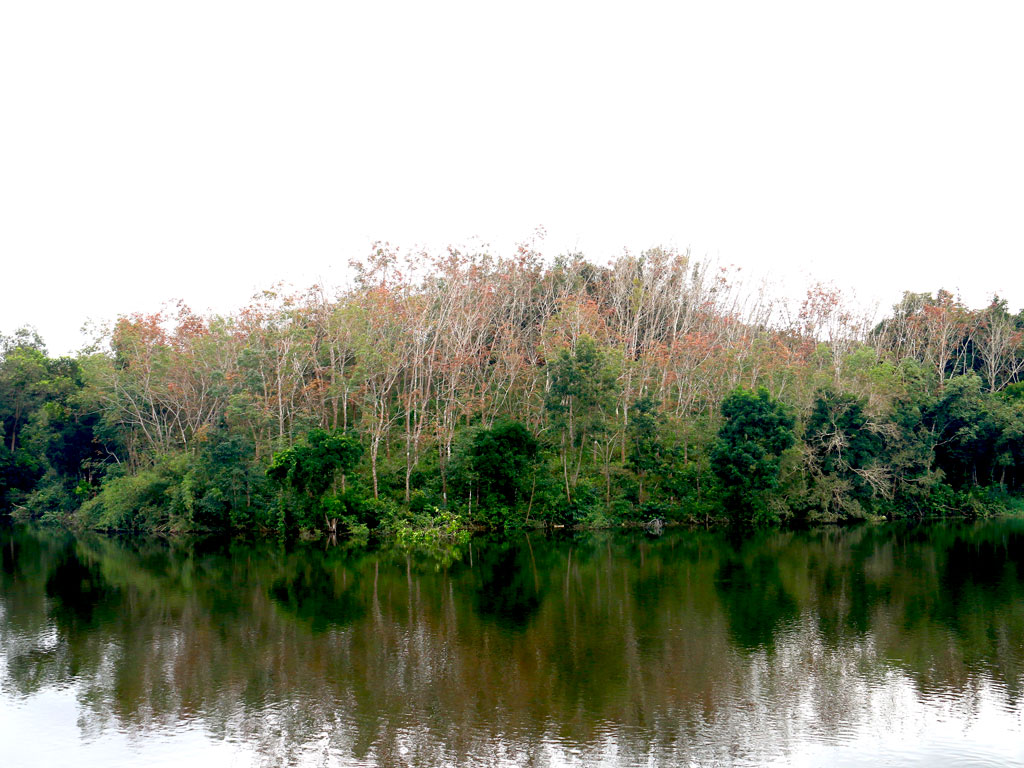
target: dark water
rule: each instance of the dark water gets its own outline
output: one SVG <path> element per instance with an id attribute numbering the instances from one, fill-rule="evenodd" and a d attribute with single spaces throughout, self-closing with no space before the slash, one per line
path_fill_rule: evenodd
<path id="1" fill-rule="evenodd" d="M 636 535 L 590 535 L 552 540 L 536 534 L 511 542 L 474 540 L 470 547 L 430 553 L 313 546 L 130 542 L 25 528 L 0 530 L 0 765 L 218 765 L 1024 765 L 1024 520 L 1001 521 L 776 533 L 733 542 L 723 533 L 673 532 L 657 539 Z"/>

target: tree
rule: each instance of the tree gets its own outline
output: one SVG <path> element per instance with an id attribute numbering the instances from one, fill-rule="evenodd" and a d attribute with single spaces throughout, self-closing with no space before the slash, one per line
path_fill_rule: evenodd
<path id="1" fill-rule="evenodd" d="M 868 504 L 876 492 L 891 498 L 891 470 L 879 462 L 884 450 L 884 442 L 880 429 L 871 423 L 865 412 L 866 400 L 827 389 L 819 394 L 805 426 L 804 439 L 809 452 L 812 478 L 827 489 L 827 497 L 821 500 L 826 512 L 856 514 L 860 505 Z"/>
<path id="2" fill-rule="evenodd" d="M 615 406 L 616 372 L 605 353 L 590 336 L 581 336 L 574 349 L 563 349 L 549 365 L 550 386 L 546 400 L 546 407 L 561 435 L 561 455 L 564 485 L 567 500 L 572 503 L 572 490 L 578 481 L 580 470 L 589 439 L 606 428 L 608 416 Z"/>
<path id="3" fill-rule="evenodd" d="M 998 391 L 1017 381 L 1024 370 L 1024 331 L 1018 325 L 1010 314 L 1005 300 L 995 296 L 988 307 L 978 315 L 976 332 L 973 340 L 988 391 Z"/>
<path id="4" fill-rule="evenodd" d="M 645 500 L 645 488 L 651 476 L 656 476 L 664 472 L 669 462 L 669 452 L 661 436 L 661 432 L 664 426 L 664 415 L 657 412 L 655 401 L 649 395 L 641 398 L 634 403 L 631 410 L 632 414 L 628 432 L 630 437 L 627 459 L 627 467 L 636 473 L 639 481 L 638 499 L 642 504 Z"/>
<path id="5" fill-rule="evenodd" d="M 510 421 L 500 421 L 493 428 L 477 431 L 469 450 L 470 468 L 476 481 L 479 503 L 484 505 L 503 506 L 509 509 L 515 509 L 528 502 L 532 495 L 531 491 L 536 482 L 536 475 L 540 453 L 540 444 L 530 431 L 521 423 Z"/>
<path id="6" fill-rule="evenodd" d="M 782 453 L 794 444 L 794 417 L 788 408 L 773 397 L 763 386 L 755 392 L 742 388 L 735 389 L 722 401 L 721 412 L 724 419 L 711 454 L 712 468 L 721 486 L 724 501 L 731 516 L 738 521 L 760 523 L 776 520 L 778 516 L 769 508 L 769 493 L 778 486 Z"/>
<path id="7" fill-rule="evenodd" d="M 951 378 L 939 397 L 926 412 L 927 421 L 937 438 L 935 449 L 935 464 L 944 472 L 944 479 L 955 489 L 994 481 L 998 463 L 996 451 L 1009 412 L 1001 399 L 983 391 L 983 381 L 976 373 Z"/>
<path id="8" fill-rule="evenodd" d="M 41 339 L 32 329 L 21 328 L 11 337 L 0 336 L 0 511 L 23 500 L 25 494 L 31 491 L 45 469 L 45 457 L 39 446 L 25 445 L 24 436 L 29 427 L 32 416 L 49 398 L 58 393 L 50 377 L 54 362 L 48 359 Z"/>
<path id="9" fill-rule="evenodd" d="M 45 398 L 45 381 L 47 377 L 47 358 L 43 350 L 37 347 L 20 344 L 4 351 L 0 366 L 0 418 L 3 424 L 8 448 L 12 453 L 16 450 L 18 438 L 25 421 L 33 409 L 42 403 Z"/>
<path id="10" fill-rule="evenodd" d="M 323 501 L 328 491 L 333 489 L 339 474 L 348 473 L 357 465 L 363 454 L 363 447 L 357 438 L 337 431 L 328 432 L 322 429 L 313 429 L 306 436 L 304 440 L 283 451 L 274 454 L 266 475 L 283 491 L 282 503 L 289 501 L 297 505 L 296 512 L 301 515 L 300 523 L 311 525 L 315 514 L 321 511 Z M 325 511 L 325 521 L 328 527 L 333 530 L 337 520 L 331 520 Z M 287 514 L 282 514 L 282 523 L 287 527 Z"/>

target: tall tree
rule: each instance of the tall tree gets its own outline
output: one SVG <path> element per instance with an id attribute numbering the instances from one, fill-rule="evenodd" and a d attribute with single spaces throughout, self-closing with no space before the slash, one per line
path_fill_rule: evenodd
<path id="1" fill-rule="evenodd" d="M 718 433 L 718 439 L 711 453 L 711 465 L 721 485 L 725 505 L 736 519 L 745 522 L 764 523 L 778 518 L 770 505 L 770 493 L 778 486 L 781 467 L 781 454 L 795 443 L 794 429 L 795 419 L 789 408 L 771 396 L 767 389 L 759 388 L 756 392 L 741 388 L 735 390 L 726 397 L 721 406 L 723 421 Z"/>

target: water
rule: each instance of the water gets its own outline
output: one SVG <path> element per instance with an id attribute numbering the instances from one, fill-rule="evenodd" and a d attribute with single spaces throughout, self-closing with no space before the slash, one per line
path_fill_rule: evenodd
<path id="1" fill-rule="evenodd" d="M 742 541 L 717 533 L 672 531 L 658 538 L 634 535 L 525 536 L 511 542 L 475 539 L 470 546 L 426 552 L 315 545 L 129 541 L 28 528 L 0 529 L 0 760 L 4 766 L 96 765 L 253 766 L 445 765 L 604 766 L 717 765 L 1024 765 L 1024 520 L 768 533 Z"/>

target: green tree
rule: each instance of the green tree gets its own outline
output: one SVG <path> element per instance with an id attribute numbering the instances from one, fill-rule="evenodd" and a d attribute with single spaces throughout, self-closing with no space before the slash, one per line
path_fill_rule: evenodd
<path id="1" fill-rule="evenodd" d="M 772 397 L 766 389 L 760 388 L 755 392 L 741 388 L 730 393 L 722 402 L 721 411 L 724 420 L 711 454 L 711 466 L 720 484 L 724 502 L 731 516 L 737 521 L 759 523 L 777 520 L 777 515 L 770 507 L 770 492 L 778 487 L 782 453 L 794 444 L 794 416 L 786 406 Z"/>
<path id="2" fill-rule="evenodd" d="M 561 436 L 561 460 L 564 485 L 567 501 L 571 504 L 573 500 L 573 490 L 578 482 L 583 461 L 590 439 L 607 429 L 609 415 L 614 411 L 617 372 L 607 353 L 590 336 L 582 336 L 573 350 L 563 349 L 549 365 L 550 384 L 545 404 L 553 424 Z"/>
<path id="3" fill-rule="evenodd" d="M 866 401 L 862 398 L 828 389 L 819 394 L 804 429 L 804 441 L 809 453 L 811 478 L 822 493 L 820 503 L 824 512 L 833 515 L 860 515 L 877 492 L 888 497 L 890 490 L 890 470 L 880 462 L 885 444 L 880 431 L 871 424 L 865 412 Z"/>
<path id="4" fill-rule="evenodd" d="M 286 504 L 290 503 L 295 506 L 293 514 L 300 525 L 312 527 L 315 514 L 323 512 L 327 527 L 334 529 L 337 520 L 331 520 L 324 504 L 325 497 L 329 491 L 334 489 L 339 476 L 351 472 L 362 458 L 363 446 L 357 438 L 339 431 L 328 431 L 318 428 L 310 431 L 303 440 L 283 451 L 274 454 L 266 475 L 282 490 L 282 513 L 281 524 L 285 529 L 290 528 Z"/>
<path id="5" fill-rule="evenodd" d="M 1001 432 L 1000 400 L 983 392 L 983 381 L 978 375 L 972 373 L 951 379 L 926 413 L 926 419 L 936 436 L 935 459 L 936 466 L 943 471 L 945 480 L 956 489 L 991 481 L 995 468 L 995 447 Z"/>
<path id="6" fill-rule="evenodd" d="M 530 502 L 535 487 L 541 445 L 526 426 L 515 421 L 501 421 L 490 429 L 482 429 L 475 434 L 469 449 L 469 466 L 478 489 L 477 496 L 481 505 L 515 510 Z"/>
<path id="7" fill-rule="evenodd" d="M 183 515 L 185 527 L 217 530 L 250 529 L 254 526 L 266 527 L 272 523 L 273 499 L 264 467 L 257 460 L 253 443 L 246 435 L 232 435 L 224 431 L 218 431 L 205 441 L 198 453 L 190 457 L 189 467 L 174 495 L 177 511 Z"/>
<path id="8" fill-rule="evenodd" d="M 670 453 L 662 437 L 665 419 L 663 414 L 658 411 L 656 402 L 649 396 L 645 396 L 634 403 L 630 411 L 631 416 L 628 433 L 630 440 L 627 458 L 627 467 L 635 472 L 639 481 L 638 500 L 641 504 L 646 500 L 645 493 L 652 477 L 657 477 L 665 471 L 670 461 Z"/>
<path id="9" fill-rule="evenodd" d="M 33 346 L 19 345 L 5 350 L 0 365 L 0 417 L 3 421 L 4 431 L 8 449 L 13 453 L 16 449 L 21 429 L 29 415 L 45 398 L 45 382 L 48 373 L 47 358 L 43 350 Z"/>
<path id="10" fill-rule="evenodd" d="M 11 337 L 0 336 L 0 511 L 23 501 L 45 470 L 45 460 L 36 446 L 22 444 L 31 415 L 46 401 L 51 389 L 49 363 L 42 341 L 32 329 L 21 328 Z"/>

